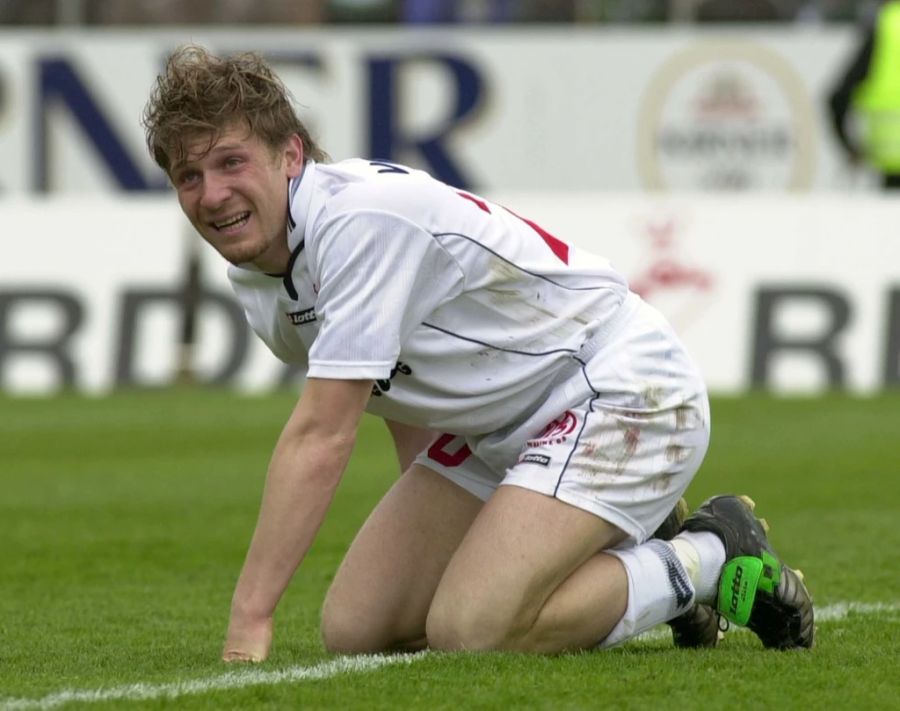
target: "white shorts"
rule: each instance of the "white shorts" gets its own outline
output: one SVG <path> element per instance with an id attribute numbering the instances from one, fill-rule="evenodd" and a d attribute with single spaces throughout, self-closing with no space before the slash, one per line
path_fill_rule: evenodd
<path id="1" fill-rule="evenodd" d="M 677 503 L 700 466 L 708 447 L 710 427 L 709 406 L 705 389 L 696 368 L 669 326 L 656 311 L 642 303 L 636 315 L 616 334 L 605 334 L 605 343 L 589 346 L 557 389 L 558 397 L 552 397 L 516 427 L 479 438 L 443 434 L 416 461 L 440 474 L 485 501 L 499 485 L 515 485 L 550 496 L 594 514 L 623 530 L 634 544 L 648 539 Z"/>

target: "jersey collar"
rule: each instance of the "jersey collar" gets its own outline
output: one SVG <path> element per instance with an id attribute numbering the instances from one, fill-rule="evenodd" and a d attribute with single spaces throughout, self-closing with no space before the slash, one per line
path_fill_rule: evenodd
<path id="1" fill-rule="evenodd" d="M 289 275 L 297 256 L 303 251 L 306 224 L 309 213 L 309 208 L 314 190 L 316 166 L 315 161 L 310 160 L 305 163 L 299 176 L 288 180 L 288 201 L 286 221 L 287 241 L 292 256 L 288 270 Z M 248 261 L 235 266 L 241 269 L 263 273 L 261 269 Z M 268 274 L 268 276 L 279 277 L 286 276 L 281 274 Z"/>
<path id="2" fill-rule="evenodd" d="M 314 190 L 316 167 L 315 161 L 308 160 L 304 165 L 300 175 L 289 180 L 288 191 L 287 236 L 289 249 L 293 254 L 300 246 L 304 239 L 307 220 L 309 216 L 309 209 Z"/>

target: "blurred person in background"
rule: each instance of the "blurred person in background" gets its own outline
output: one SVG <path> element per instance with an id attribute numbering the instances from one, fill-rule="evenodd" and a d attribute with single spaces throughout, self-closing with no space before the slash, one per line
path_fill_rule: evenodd
<path id="1" fill-rule="evenodd" d="M 710 423 L 706 388 L 695 365 L 664 317 L 634 294 L 608 261 L 567 244 L 524 217 L 409 168 L 380 160 L 352 159 L 331 163 L 296 114 L 284 85 L 256 53 L 217 58 L 193 45 L 172 53 L 142 116 L 149 149 L 174 184 L 181 207 L 201 236 L 231 264 L 227 273 L 255 332 L 280 359 L 307 368 L 307 381 L 272 453 L 255 532 L 235 589 L 223 656 L 226 661 L 262 661 L 270 652 L 275 608 L 319 531 L 351 453 L 364 411 L 383 418 L 394 442 L 402 474 L 372 512 L 343 558 L 323 604 L 321 626 L 325 648 L 345 654 L 430 648 L 449 650 L 513 650 L 546 653 L 616 645 L 659 623 L 670 622 L 678 646 L 713 646 L 719 637 L 719 615 L 753 629 L 767 648 L 812 647 L 814 632 L 812 602 L 797 573 L 776 558 L 748 500 L 734 496 L 713 497 L 688 518 L 680 500 L 707 450 Z"/>
<path id="2" fill-rule="evenodd" d="M 852 165 L 856 166 L 865 165 L 876 170 L 881 175 L 883 188 L 892 190 L 900 188 L 900 0 L 890 0 L 882 4 L 875 17 L 864 32 L 860 43 L 830 94 L 828 103 L 834 132 Z"/>
<path id="3" fill-rule="evenodd" d="M 128 25 L 159 24 L 196 24 L 212 22 L 217 6 L 217 0 L 193 0 L 187 3 L 180 0 L 84 0 L 84 11 L 85 19 L 88 24 L 107 25 L 119 24 Z"/>
<path id="4" fill-rule="evenodd" d="M 57 12 L 57 0 L 0 0 L 0 24 L 7 25 L 44 25 L 53 24 L 58 21 Z"/>
<path id="5" fill-rule="evenodd" d="M 674 18 L 678 14 L 672 6 L 670 0 L 584 0 L 578 4 L 578 11 L 579 19 L 616 23 L 647 22 L 664 22 Z"/>
<path id="6" fill-rule="evenodd" d="M 770 0 L 703 0 L 697 3 L 694 19 L 699 22 L 765 22 L 778 21 L 784 19 L 776 3 Z"/>
<path id="7" fill-rule="evenodd" d="M 798 6 L 794 14 L 795 19 L 801 22 L 864 22 L 871 21 L 879 5 L 879 0 L 803 0 Z"/>
<path id="8" fill-rule="evenodd" d="M 576 19 L 576 10 L 577 0 L 404 0 L 402 8 L 402 21 L 412 24 L 462 23 L 508 23 L 531 22 L 541 23 L 572 22 Z"/>
<path id="9" fill-rule="evenodd" d="M 304 0 L 300 3 L 293 0 L 192 0 L 188 3 L 184 0 L 82 0 L 84 7 L 84 19 L 86 23 L 103 25 L 114 24 L 138 25 L 157 24 L 161 25 L 184 24 L 299 24 L 318 23 L 324 20 L 325 0 Z"/>
<path id="10" fill-rule="evenodd" d="M 393 23 L 399 19 L 399 0 L 326 0 L 325 15 L 327 22 L 340 23 Z"/>

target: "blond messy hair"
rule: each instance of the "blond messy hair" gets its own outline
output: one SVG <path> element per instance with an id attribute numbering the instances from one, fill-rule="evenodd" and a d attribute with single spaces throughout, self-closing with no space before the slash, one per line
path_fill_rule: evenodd
<path id="1" fill-rule="evenodd" d="M 244 123 L 251 134 L 256 136 L 274 152 L 278 151 L 292 135 L 297 134 L 302 141 L 305 158 L 321 162 L 328 160 L 328 156 L 316 143 L 293 109 L 289 92 L 264 59 L 258 53 L 242 53 L 219 58 L 198 45 L 186 45 L 175 50 L 168 59 L 164 72 L 157 79 L 142 117 L 148 148 L 156 163 L 168 173 L 173 164 L 185 158 L 185 141 L 200 136 L 208 136 L 210 148 L 224 129 L 237 123 Z"/>

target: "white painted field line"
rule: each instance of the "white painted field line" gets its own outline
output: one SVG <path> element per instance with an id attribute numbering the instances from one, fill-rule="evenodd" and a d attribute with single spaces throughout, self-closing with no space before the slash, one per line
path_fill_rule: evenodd
<path id="1" fill-rule="evenodd" d="M 87 690 L 63 690 L 38 699 L 14 698 L 0 699 L 0 711 L 15 711 L 35 709 L 42 711 L 73 702 L 131 701 L 161 699 L 174 699 L 185 696 L 260 685 L 268 686 L 329 678 L 343 674 L 365 672 L 396 664 L 409 664 L 427 657 L 427 652 L 411 655 L 341 657 L 310 667 L 291 667 L 283 670 L 269 671 L 246 668 L 204 679 L 164 684 L 149 684 L 141 683 L 105 689 Z M 841 621 L 852 615 L 868 616 L 900 612 L 900 602 L 882 603 L 841 602 L 815 609 L 817 622 Z M 643 635 L 642 640 L 669 637 L 671 633 L 661 626 Z"/>
<path id="2" fill-rule="evenodd" d="M 343 674 L 365 672 L 396 664 L 409 664 L 424 657 L 422 653 L 411 655 L 341 657 L 310 667 L 297 666 L 275 671 L 267 671 L 244 668 L 240 670 L 202 679 L 164 684 L 150 684 L 140 683 L 107 689 L 85 690 L 63 690 L 38 699 L 0 699 L 0 711 L 15 711 L 29 709 L 50 709 L 72 702 L 88 703 L 93 702 L 152 700 L 161 698 L 172 699 L 190 695 L 262 685 L 276 685 L 303 681 L 325 679 Z"/>
<path id="3" fill-rule="evenodd" d="M 815 608 L 815 616 L 817 621 L 824 622 L 828 621 L 841 620 L 847 617 L 851 614 L 868 615 L 873 615 L 883 613 L 890 613 L 900 611 L 900 603 L 870 603 L 848 602 L 840 602 L 821 608 Z"/>

